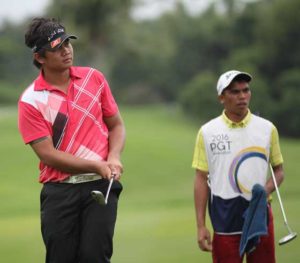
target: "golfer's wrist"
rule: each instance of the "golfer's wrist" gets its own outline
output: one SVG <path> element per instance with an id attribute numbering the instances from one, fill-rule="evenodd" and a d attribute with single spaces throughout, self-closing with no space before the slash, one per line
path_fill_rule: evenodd
<path id="1" fill-rule="evenodd" d="M 120 153 L 116 152 L 111 152 L 108 154 L 107 161 L 113 160 L 117 160 L 120 161 L 121 155 Z"/>

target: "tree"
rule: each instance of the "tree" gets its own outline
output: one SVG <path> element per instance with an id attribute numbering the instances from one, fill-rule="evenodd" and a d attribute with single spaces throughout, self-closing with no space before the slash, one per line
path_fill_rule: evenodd
<path id="1" fill-rule="evenodd" d="M 280 90 L 280 98 L 274 106 L 274 117 L 275 121 L 278 126 L 279 131 L 285 134 L 296 137 L 300 137 L 300 129 L 299 131 L 300 123 L 300 106 L 299 108 L 300 102 L 299 90 L 300 80 L 300 68 L 294 68 L 286 71 L 281 74 L 278 79 L 277 89 Z"/>
<path id="2" fill-rule="evenodd" d="M 196 76 L 186 85 L 182 89 L 180 97 L 180 101 L 182 105 L 184 110 L 191 115 L 196 117 L 197 120 L 206 121 L 219 115 L 223 108 L 221 107 L 217 97 L 216 83 L 217 77 L 209 71 L 201 73 Z"/>
<path id="3" fill-rule="evenodd" d="M 266 78 L 270 81 L 276 81 L 276 76 L 279 76 L 283 72 L 291 68 L 299 66 L 300 62 L 300 34 L 299 30 L 300 18 L 299 12 L 300 8 L 300 1 L 296 0 L 276 0 L 269 3 L 261 4 L 259 20 L 259 26 L 256 28 L 257 32 L 257 41 L 262 48 L 264 56 L 261 58 L 261 62 L 258 66 L 261 71 L 265 72 Z M 279 98 L 280 94 L 280 90 L 272 88 L 271 92 L 272 92 L 275 98 Z"/>
<path id="4" fill-rule="evenodd" d="M 109 40 L 109 37 L 111 33 L 123 19 L 129 18 L 129 11 L 133 0 L 116 0 L 112 1 L 108 0 L 87 0 L 83 1 L 77 0 L 53 0 L 53 3 L 49 9 L 49 14 L 55 16 L 59 13 L 60 18 L 77 29 L 81 30 L 92 43 L 104 43 Z"/>

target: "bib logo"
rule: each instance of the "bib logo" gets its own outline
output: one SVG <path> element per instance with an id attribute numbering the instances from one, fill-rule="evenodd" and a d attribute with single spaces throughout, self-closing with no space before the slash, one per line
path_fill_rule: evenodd
<path id="1" fill-rule="evenodd" d="M 231 149 L 231 145 L 232 141 L 229 140 L 229 136 L 226 134 L 219 134 L 215 135 L 212 135 L 212 139 L 210 143 L 210 149 L 211 151 L 214 155 L 219 154 L 226 154 L 230 153 Z"/>

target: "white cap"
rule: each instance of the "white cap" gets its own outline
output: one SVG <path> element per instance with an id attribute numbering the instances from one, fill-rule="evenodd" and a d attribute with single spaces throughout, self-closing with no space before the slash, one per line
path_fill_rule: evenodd
<path id="1" fill-rule="evenodd" d="M 218 95 L 221 95 L 224 89 L 226 89 L 233 80 L 234 79 L 237 77 L 239 78 L 237 79 L 246 80 L 244 81 L 249 82 L 252 80 L 252 76 L 249 74 L 248 73 L 235 70 L 231 70 L 222 74 L 219 78 L 217 85 L 217 89 Z"/>

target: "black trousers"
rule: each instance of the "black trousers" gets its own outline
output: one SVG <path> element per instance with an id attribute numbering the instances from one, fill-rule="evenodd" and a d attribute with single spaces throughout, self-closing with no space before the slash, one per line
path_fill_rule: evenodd
<path id="1" fill-rule="evenodd" d="M 101 191 L 105 196 L 108 186 L 108 180 L 99 180 L 90 182 L 78 184 L 52 183 L 45 183 L 41 191 L 40 201 L 41 205 L 41 229 L 43 238 L 46 248 L 46 263 L 105 263 L 109 262 L 113 252 L 113 237 L 117 213 L 118 197 L 122 190 L 122 185 L 115 181 L 112 186 L 107 205 L 103 206 L 99 205 L 91 196 L 90 191 L 95 190 Z"/>

